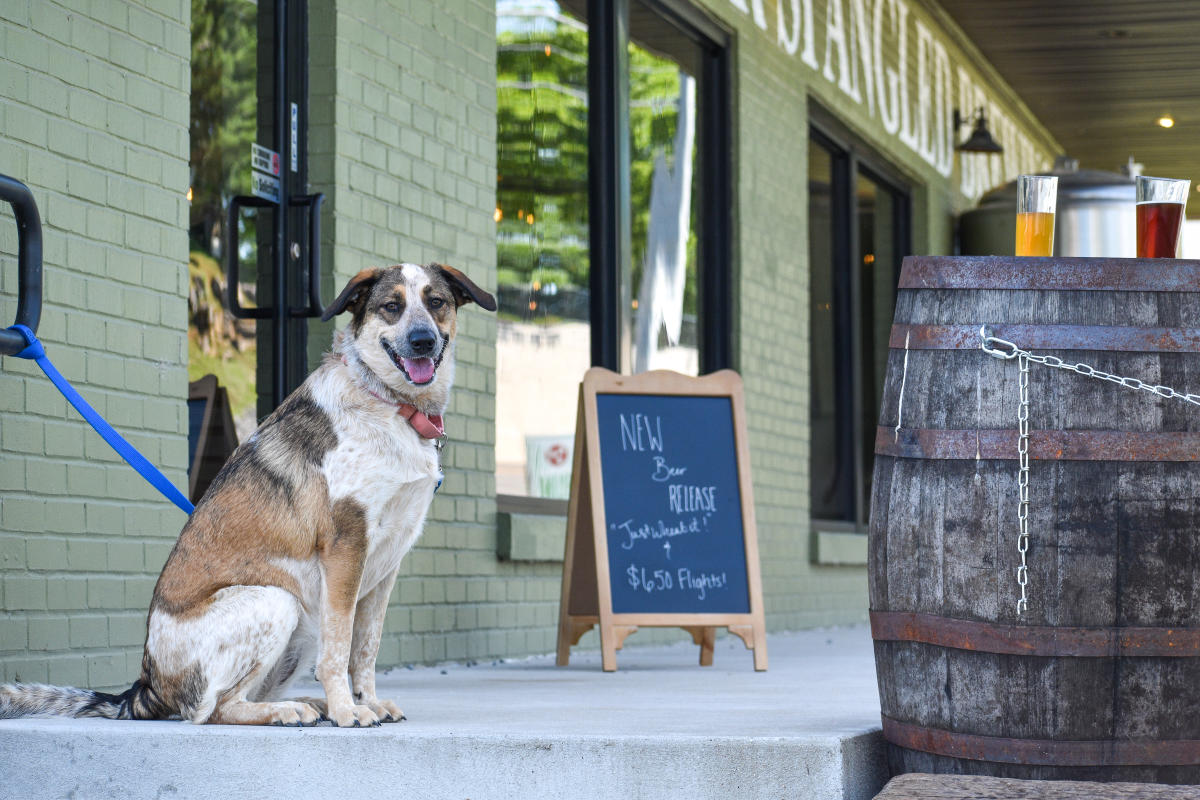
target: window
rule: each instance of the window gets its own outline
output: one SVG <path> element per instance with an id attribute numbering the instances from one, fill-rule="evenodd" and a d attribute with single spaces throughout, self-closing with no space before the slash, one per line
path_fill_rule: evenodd
<path id="1" fill-rule="evenodd" d="M 844 135 L 831 135 L 826 127 L 814 127 L 810 132 L 808 168 L 809 188 L 811 383 L 810 505 L 812 518 L 862 528 L 867 522 L 875 436 L 901 259 L 909 251 L 909 196 L 899 179 L 885 175 L 886 166 L 871 157 Z"/>
<path id="2" fill-rule="evenodd" d="M 583 0 L 499 0 L 497 7 L 498 126 L 497 239 L 499 320 L 496 403 L 496 493 L 565 499 L 568 494 L 579 380 L 590 365 L 627 372 L 666 368 L 694 375 L 730 365 L 729 302 L 729 216 L 727 60 L 723 33 L 683 4 L 632 0 L 589 4 Z"/>
<path id="3" fill-rule="evenodd" d="M 563 457 L 573 435 L 578 383 L 591 360 L 588 162 L 588 33 L 584 20 L 550 3 L 500 2 L 498 8 L 497 204 L 496 209 L 499 320 L 497 350 L 496 435 L 496 486 L 497 494 L 530 495 L 549 497 L 567 497 L 570 463 Z M 560 463 L 527 475 L 526 463 L 548 458 Z"/>

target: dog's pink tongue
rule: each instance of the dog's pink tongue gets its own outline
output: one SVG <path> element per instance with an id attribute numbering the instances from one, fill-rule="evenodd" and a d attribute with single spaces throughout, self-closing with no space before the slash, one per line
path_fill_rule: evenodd
<path id="1" fill-rule="evenodd" d="M 416 383 L 424 383 L 432 380 L 435 371 L 433 359 L 429 358 L 425 358 L 411 359 L 405 358 L 402 359 L 404 367 L 410 379 Z"/>

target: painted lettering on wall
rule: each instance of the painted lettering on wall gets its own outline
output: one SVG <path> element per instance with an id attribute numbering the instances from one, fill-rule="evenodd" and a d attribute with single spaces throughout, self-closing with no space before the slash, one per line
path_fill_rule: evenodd
<path id="1" fill-rule="evenodd" d="M 985 90 L 975 82 L 964 65 L 954 63 L 944 43 L 928 25 L 910 14 L 906 0 L 776 0 L 776 43 L 820 75 L 854 103 L 863 107 L 888 135 L 893 136 L 947 179 L 953 172 L 955 142 L 968 131 L 955 132 L 952 117 L 955 107 L 966 116 L 983 107 L 992 133 L 1005 149 L 1002 158 L 980 154 L 961 153 L 960 192 L 972 201 L 988 189 L 1020 174 L 1046 170 L 1050 160 Z M 732 6 L 752 18 L 757 27 L 767 32 L 769 25 L 763 0 L 729 0 Z M 824 30 L 815 29 L 813 4 L 825 3 Z M 915 62 L 915 82 L 909 68 L 910 60 Z"/>

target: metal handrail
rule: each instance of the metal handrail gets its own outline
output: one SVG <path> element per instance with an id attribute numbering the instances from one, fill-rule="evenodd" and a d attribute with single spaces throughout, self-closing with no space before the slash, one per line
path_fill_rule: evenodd
<path id="1" fill-rule="evenodd" d="M 40 319 L 42 300 L 42 236 L 40 216 L 31 191 L 24 183 L 0 174 L 0 198 L 9 203 L 13 210 L 18 229 L 18 302 L 15 324 L 24 325 L 36 333 Z M 0 355 L 14 355 L 26 347 L 25 337 L 18 332 L 0 329 Z"/>

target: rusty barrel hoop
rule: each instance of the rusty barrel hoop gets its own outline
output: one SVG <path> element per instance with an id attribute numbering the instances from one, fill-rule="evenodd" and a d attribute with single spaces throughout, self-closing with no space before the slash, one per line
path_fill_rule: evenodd
<path id="1" fill-rule="evenodd" d="M 883 724 L 892 772 L 965 773 L 1036 779 L 1118 780 L 1200 784 L 1200 407 L 1031 363 L 1029 612 L 1016 614 L 1017 366 L 980 352 L 979 326 L 1028 350 L 1193 393 L 1200 392 L 1200 261 L 1140 259 L 1027 259 L 1008 257 L 909 257 L 903 263 L 876 436 L 869 552 L 870 601 Z"/>

